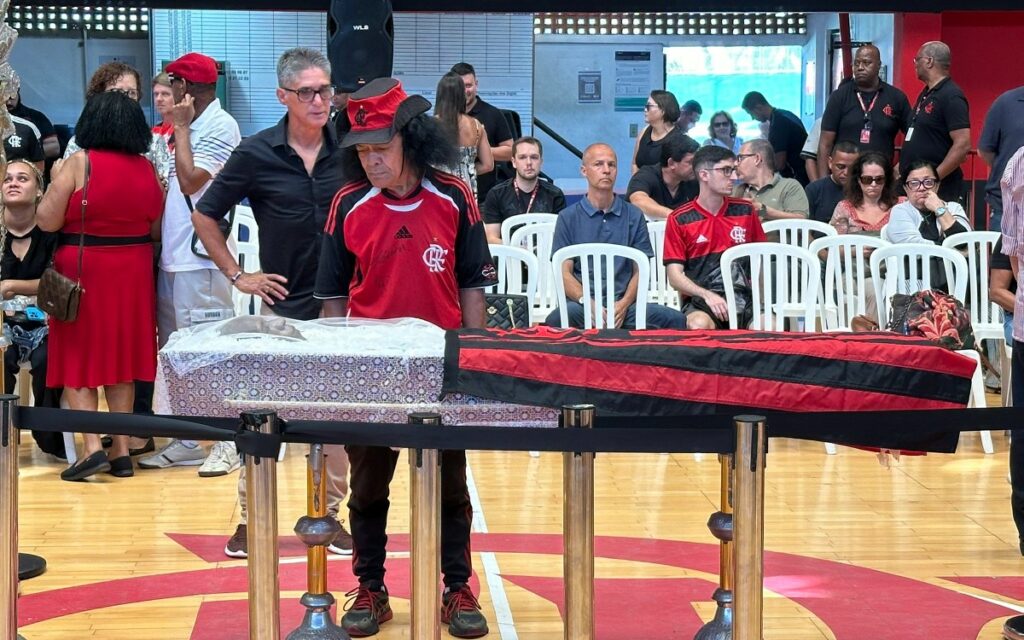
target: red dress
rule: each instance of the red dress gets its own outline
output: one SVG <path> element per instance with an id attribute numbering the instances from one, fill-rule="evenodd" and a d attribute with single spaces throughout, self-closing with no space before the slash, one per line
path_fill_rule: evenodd
<path id="1" fill-rule="evenodd" d="M 153 246 L 147 243 L 119 246 L 85 246 L 81 278 L 83 290 L 77 320 L 67 323 L 50 318 L 47 387 L 93 388 L 137 380 L 152 381 L 155 377 L 157 351 Z M 153 167 L 144 156 L 107 151 L 89 151 L 90 171 L 84 231 L 89 235 L 127 237 L 149 235 L 152 224 L 162 213 L 163 195 Z M 78 245 L 60 245 L 54 260 L 56 271 L 73 279 L 77 276 Z M 62 233 L 78 233 L 82 228 L 81 189 L 73 193 L 67 205 Z"/>

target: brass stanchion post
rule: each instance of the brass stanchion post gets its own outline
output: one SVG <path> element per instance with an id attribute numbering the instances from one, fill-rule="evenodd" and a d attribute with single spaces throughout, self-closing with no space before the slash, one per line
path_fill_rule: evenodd
<path id="1" fill-rule="evenodd" d="M 565 613 L 564 636 L 565 640 L 591 640 L 595 639 L 594 614 L 594 454 L 590 452 L 563 452 L 563 535 L 564 541 L 563 564 Z M 593 427 L 595 411 L 594 405 L 571 405 L 563 407 L 563 427 L 588 429 Z"/>
<path id="2" fill-rule="evenodd" d="M 0 533 L 3 537 L 0 547 L 0 630 L 3 638 L 17 638 L 18 545 L 18 437 L 13 415 L 18 399 L 17 395 L 3 394 L 0 397 Z"/>
<path id="3" fill-rule="evenodd" d="M 279 596 L 279 573 L 276 458 L 259 458 L 247 455 L 245 460 L 246 470 L 248 523 L 247 533 L 249 593 L 249 640 L 276 639 L 280 637 Z M 269 410 L 255 410 L 242 413 L 241 418 L 244 429 L 264 434 L 278 433 L 277 413 Z"/>
<path id="4" fill-rule="evenodd" d="M 733 635 L 734 640 L 762 640 L 763 626 L 763 548 L 764 478 L 767 436 L 764 416 L 741 415 L 734 418 L 737 436 L 735 456 L 734 495 L 734 523 L 735 579 L 734 601 L 735 617 Z"/>
<path id="5" fill-rule="evenodd" d="M 734 579 L 733 556 L 733 529 L 732 488 L 731 479 L 733 471 L 733 455 L 719 455 L 721 474 L 721 487 L 720 510 L 712 514 L 708 522 L 709 531 L 720 541 L 720 569 L 719 586 L 712 596 L 717 605 L 716 613 L 713 619 L 703 626 L 696 635 L 694 640 L 731 640 L 733 628 L 733 585 Z"/>
<path id="6" fill-rule="evenodd" d="M 409 449 L 410 473 L 410 526 L 411 534 L 410 547 L 411 557 L 410 566 L 412 590 L 411 606 L 411 638 L 422 640 L 440 640 L 440 616 L 438 586 L 440 577 L 440 529 L 441 493 L 440 452 L 435 449 Z M 409 416 L 409 423 L 440 426 L 441 416 L 434 413 L 414 413 Z"/>

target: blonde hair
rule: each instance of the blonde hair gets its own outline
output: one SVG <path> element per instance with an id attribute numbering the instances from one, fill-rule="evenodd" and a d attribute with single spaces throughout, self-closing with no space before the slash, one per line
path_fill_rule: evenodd
<path id="1" fill-rule="evenodd" d="M 152 81 L 152 86 L 154 87 L 158 85 L 164 86 L 170 88 L 171 84 L 169 75 L 165 72 L 161 72 L 154 77 Z"/>
<path id="2" fill-rule="evenodd" d="M 38 203 L 42 196 L 44 189 L 44 180 L 42 172 L 30 160 L 23 158 L 18 158 L 7 162 L 4 171 L 5 177 L 6 175 L 7 168 L 14 164 L 20 164 L 25 165 L 33 176 L 37 183 L 37 194 L 35 198 L 35 202 Z"/>

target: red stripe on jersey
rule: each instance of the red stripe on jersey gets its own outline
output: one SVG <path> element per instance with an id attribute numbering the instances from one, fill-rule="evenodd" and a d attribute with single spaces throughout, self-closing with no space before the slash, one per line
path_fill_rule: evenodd
<path id="1" fill-rule="evenodd" d="M 364 188 L 369 182 L 364 179 L 347 183 L 335 194 L 330 207 L 327 221 L 325 227 L 325 233 L 329 235 L 333 234 L 336 224 L 337 213 L 341 200 L 347 195 L 359 189 Z"/>
<path id="2" fill-rule="evenodd" d="M 462 193 L 467 204 L 467 215 L 470 225 L 480 221 L 481 218 L 476 198 L 468 186 L 462 179 L 455 175 L 440 171 L 435 171 L 434 176 L 440 183 L 453 185 L 458 187 Z"/>

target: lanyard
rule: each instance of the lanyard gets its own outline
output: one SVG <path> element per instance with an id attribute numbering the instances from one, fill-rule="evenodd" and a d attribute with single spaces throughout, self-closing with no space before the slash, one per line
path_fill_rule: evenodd
<path id="1" fill-rule="evenodd" d="M 856 93 L 857 98 L 866 118 L 870 114 L 874 107 L 881 89 L 879 88 L 872 100 L 870 105 L 866 106 L 860 92 L 858 90 Z"/>
<path id="2" fill-rule="evenodd" d="M 538 182 L 533 190 L 525 211 L 523 213 L 530 213 L 531 210 L 540 187 Z M 517 183 L 513 182 L 515 191 L 517 198 L 517 202 L 521 203 L 521 193 Z"/>

